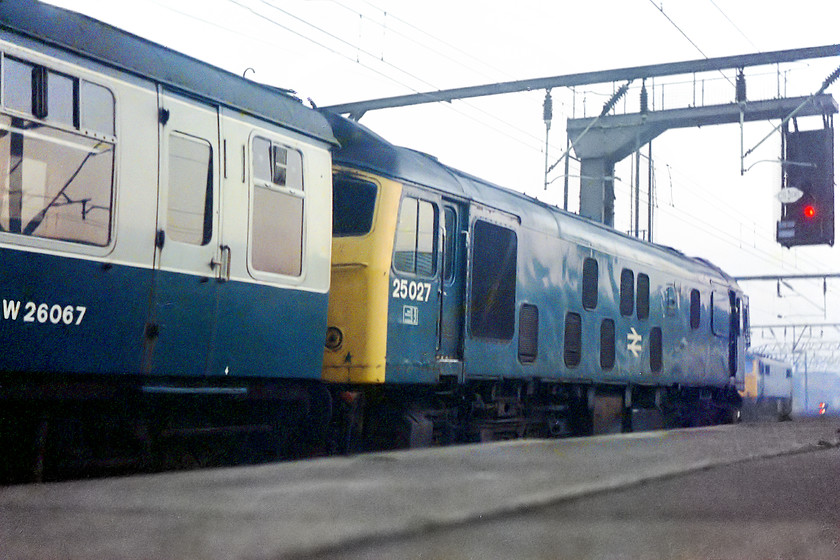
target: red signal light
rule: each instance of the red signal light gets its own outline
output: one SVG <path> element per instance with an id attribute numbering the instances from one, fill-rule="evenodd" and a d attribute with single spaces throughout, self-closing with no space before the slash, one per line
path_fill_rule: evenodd
<path id="1" fill-rule="evenodd" d="M 814 218 L 816 215 L 816 210 L 814 206 L 812 205 L 806 205 L 803 209 L 803 214 L 805 218 L 810 219 Z"/>

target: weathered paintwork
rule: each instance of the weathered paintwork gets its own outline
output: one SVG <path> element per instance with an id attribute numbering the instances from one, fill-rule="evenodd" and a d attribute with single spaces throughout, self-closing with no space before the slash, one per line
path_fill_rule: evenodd
<path id="1" fill-rule="evenodd" d="M 326 362 L 337 363 L 349 355 L 357 368 L 367 345 L 386 346 L 384 373 L 362 379 L 367 382 L 430 384 L 452 375 L 461 381 L 473 379 L 535 379 L 624 385 L 726 387 L 743 385 L 742 293 L 735 282 L 717 267 L 701 259 L 690 258 L 673 249 L 640 241 L 588 220 L 442 165 L 435 158 L 393 145 L 357 124 L 326 112 L 341 147 L 333 156 L 342 171 L 362 169 L 369 180 L 378 182 L 392 212 L 397 213 L 396 196 L 411 196 L 433 203 L 441 216 L 447 204 L 459 211 L 456 245 L 457 276 L 462 285 L 460 312 L 461 346 L 442 351 L 442 340 L 451 336 L 452 322 L 446 319 L 453 286 L 442 279 L 443 251 L 436 251 L 436 273 L 423 276 L 397 271 L 384 248 L 393 243 L 396 215 L 386 224 L 379 206 L 376 230 L 363 239 L 334 238 L 334 255 L 370 244 L 384 249 L 377 253 L 376 271 L 389 270 L 389 283 L 380 283 L 378 290 L 340 292 L 336 286 L 346 264 L 334 262 L 331 310 L 344 306 L 366 308 L 365 296 L 377 302 L 377 313 L 368 313 L 362 338 L 345 331 L 347 346 L 326 352 Z M 514 230 L 517 243 L 514 335 L 506 341 L 474 337 L 469 322 L 473 264 L 470 240 L 478 220 Z M 620 314 L 619 306 L 621 269 L 649 276 L 649 317 Z M 519 318 L 524 303 L 538 308 L 537 354 L 533 361 L 521 361 L 518 348 Z M 571 367 L 564 362 L 564 331 L 567 312 L 581 315 L 583 349 L 580 363 Z M 597 305 L 593 310 L 582 307 L 582 265 L 585 258 L 594 258 L 599 264 Z M 615 323 L 615 365 L 605 369 L 600 364 L 600 324 L 606 318 Z M 650 335 L 654 328 L 662 329 L 661 369 L 651 370 Z M 700 292 L 699 326 L 690 326 L 691 290 Z M 413 284 L 429 285 L 429 298 L 417 298 Z M 442 247 L 448 234 L 438 221 L 437 246 Z M 382 299 L 388 297 L 387 324 L 383 324 Z M 381 349 L 375 368 L 381 369 Z M 328 323 L 335 325 L 333 310 Z M 337 379 L 330 372 L 324 378 Z"/>

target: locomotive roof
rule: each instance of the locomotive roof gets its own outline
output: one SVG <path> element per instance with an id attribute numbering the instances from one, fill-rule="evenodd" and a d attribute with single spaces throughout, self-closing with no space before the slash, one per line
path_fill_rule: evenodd
<path id="1" fill-rule="evenodd" d="M 199 96 L 224 106 L 233 107 L 320 140 L 335 143 L 330 127 L 318 112 L 305 107 L 297 98 L 282 90 L 253 82 L 221 69 L 86 16 L 33 0 L 1 0 L 0 5 L 0 28 L 38 40 L 117 69 L 158 82 L 179 91 Z"/>
<path id="2" fill-rule="evenodd" d="M 558 208 L 521 193 L 497 185 L 445 165 L 432 156 L 392 144 L 363 125 L 322 109 L 333 128 L 333 132 L 341 147 L 333 153 L 333 162 L 364 169 L 378 174 L 424 186 L 458 197 L 462 197 L 519 215 L 526 227 L 543 231 L 553 231 L 556 235 L 573 239 L 579 243 L 614 253 L 630 253 L 641 258 L 645 255 L 666 260 L 681 268 L 691 267 L 697 272 L 703 272 L 731 284 L 735 283 L 731 276 L 705 259 L 690 257 L 677 250 L 667 246 L 646 242 L 622 233 L 612 228 Z"/>

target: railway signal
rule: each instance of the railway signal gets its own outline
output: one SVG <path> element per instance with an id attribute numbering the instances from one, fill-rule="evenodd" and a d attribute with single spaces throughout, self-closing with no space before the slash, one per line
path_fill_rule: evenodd
<path id="1" fill-rule="evenodd" d="M 834 241 L 834 155 L 833 128 L 829 126 L 822 129 L 809 131 L 785 131 L 785 156 L 784 177 L 785 185 L 779 197 L 782 204 L 780 220 L 777 224 L 777 241 L 785 247 L 826 244 L 833 245 Z"/>

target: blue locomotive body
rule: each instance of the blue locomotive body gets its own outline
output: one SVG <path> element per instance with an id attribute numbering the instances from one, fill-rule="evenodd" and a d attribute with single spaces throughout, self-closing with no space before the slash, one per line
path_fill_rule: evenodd
<path id="1" fill-rule="evenodd" d="M 329 323 L 342 344 L 326 348 L 325 379 L 359 384 L 412 387 L 454 384 L 481 395 L 481 407 L 505 393 L 538 394 L 547 403 L 549 394 L 566 394 L 547 407 L 592 408 L 593 393 L 618 394 L 627 410 L 637 405 L 660 406 L 666 401 L 681 409 L 710 404 L 729 419 L 738 403 L 737 390 L 743 386 L 745 299 L 734 280 L 712 264 L 665 247 L 647 243 L 440 164 L 432 157 L 392 145 L 360 125 L 334 115 L 328 115 L 342 147 L 334 153 L 336 224 L 342 224 L 341 212 L 370 212 L 368 229 L 334 231 L 333 289 Z M 356 192 L 363 183 L 380 199 L 364 207 L 344 204 L 342 192 Z M 367 278 L 353 280 L 365 290 L 335 291 L 353 267 L 370 270 Z M 380 317 L 368 316 L 364 323 L 341 312 L 343 308 L 381 309 Z M 525 397 L 501 397 L 508 408 L 533 409 Z M 367 333 L 363 340 L 352 334 L 357 328 Z M 387 272 L 387 283 L 377 279 Z M 385 350 L 371 352 L 372 344 Z"/>

